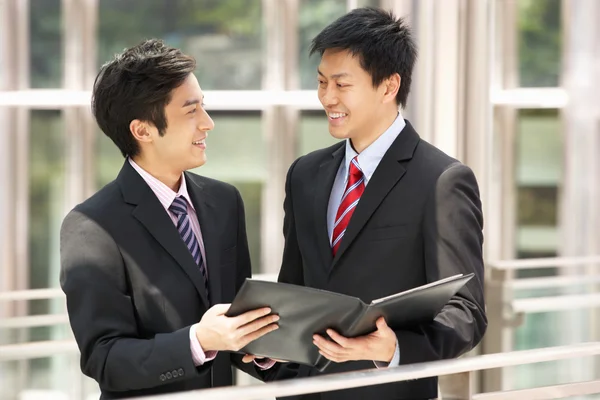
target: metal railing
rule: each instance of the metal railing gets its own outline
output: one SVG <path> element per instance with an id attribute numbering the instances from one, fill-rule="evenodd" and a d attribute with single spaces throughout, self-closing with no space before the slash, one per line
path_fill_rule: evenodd
<path id="1" fill-rule="evenodd" d="M 454 360 L 418 364 L 386 370 L 364 371 L 284 382 L 279 382 L 244 388 L 242 393 L 236 388 L 204 390 L 201 399 L 239 398 L 244 399 L 256 399 L 271 395 L 275 390 L 279 396 L 315 392 L 405 380 L 429 376 L 451 376 L 453 384 L 449 391 L 442 385 L 445 400 L 450 394 L 452 399 L 534 399 L 557 398 L 581 394 L 600 393 L 598 381 L 582 382 L 516 391 L 493 391 L 477 394 L 473 393 L 473 373 L 477 371 L 546 361 L 589 356 L 600 354 L 600 343 L 588 343 L 580 345 L 477 356 Z M 491 274 L 487 284 L 500 289 L 503 293 L 496 301 L 495 306 L 501 305 L 515 317 L 530 313 L 554 311 L 578 308 L 600 307 L 600 293 L 558 295 L 533 298 L 515 299 L 510 295 L 514 290 L 548 288 L 568 288 L 579 285 L 595 285 L 600 283 L 600 276 L 594 275 L 581 276 L 570 275 L 534 278 L 512 278 L 512 273 L 517 270 L 552 267 L 575 272 L 577 267 L 600 264 L 600 256 L 582 257 L 527 259 L 485 263 Z M 37 342 L 0 346 L 0 361 L 50 357 L 59 354 L 78 355 L 78 349 L 73 340 Z M 0 322 L 0 328 L 12 329 L 63 324 L 69 321 L 65 314 L 12 317 Z M 60 289 L 37 289 L 32 290 L 9 292 L 0 292 L 0 303 L 5 302 L 47 299 L 61 299 L 65 297 Z M 254 279 L 275 280 L 276 274 L 264 275 L 255 275 Z M 181 396 L 193 395 L 188 393 Z"/>
<path id="2" fill-rule="evenodd" d="M 475 394 L 473 388 L 473 373 L 482 370 L 557 360 L 585 357 L 600 355 L 600 342 L 575 344 L 574 345 L 487 355 L 407 365 L 386 369 L 376 369 L 334 374 L 270 383 L 248 387 L 236 387 L 209 389 L 166 395 L 144 397 L 143 400 L 160 400 L 164 399 L 183 400 L 201 399 L 206 400 L 223 400 L 227 399 L 254 400 L 272 397 L 288 396 L 353 388 L 439 376 L 449 375 L 460 384 L 454 386 L 459 389 L 453 393 L 445 393 L 442 399 L 465 400 L 492 400 L 553 399 L 578 395 L 600 393 L 600 380 L 572 383 L 529 389 Z"/>
<path id="3" fill-rule="evenodd" d="M 485 266 L 492 270 L 491 285 L 499 285 L 506 289 L 517 290 L 551 288 L 565 288 L 577 286 L 587 286 L 600 284 L 600 275 L 568 275 L 545 277 L 510 279 L 506 277 L 508 273 L 520 270 L 527 270 L 551 267 L 559 268 L 563 271 L 574 270 L 583 266 L 594 265 L 600 265 L 600 256 L 541 258 L 508 260 L 493 262 L 487 262 Z M 600 307 L 600 294 L 594 293 L 572 294 L 515 299 L 504 299 L 505 303 L 511 307 L 511 311 L 516 314 L 521 314 L 558 311 L 572 309 L 579 309 Z"/>
<path id="4" fill-rule="evenodd" d="M 506 278 L 507 273 L 518 270 L 533 269 L 548 267 L 557 267 L 569 269 L 578 268 L 585 265 L 596 264 L 600 265 L 600 256 L 585 256 L 583 257 L 564 257 L 487 261 L 486 267 L 492 269 L 491 280 L 491 285 L 500 285 L 504 288 L 515 290 L 568 287 L 600 284 L 600 276 L 563 276 L 511 279 Z M 518 299 L 506 299 L 505 303 L 517 317 L 529 313 L 558 311 L 576 308 L 593 308 L 600 307 L 600 294 L 592 293 L 586 294 L 568 295 Z M 26 328 L 59 325 L 69 322 L 67 316 L 63 314 L 51 314 L 6 318 L 0 322 L 0 328 Z M 49 288 L 6 292 L 0 292 L 0 302 L 20 301 L 64 298 L 64 295 L 60 289 Z M 277 274 L 256 274 L 253 279 L 268 280 L 276 280 Z"/>
<path id="5" fill-rule="evenodd" d="M 576 267 L 588 264 L 600 264 L 600 255 L 595 255 L 593 256 L 569 257 L 556 257 L 540 258 L 520 259 L 496 261 L 487 261 L 486 266 L 496 269 L 503 270 L 512 270 L 533 269 L 552 266 L 553 267 Z"/>
<path id="6" fill-rule="evenodd" d="M 435 376 L 446 376 L 451 378 L 454 383 L 452 391 L 443 393 L 443 399 L 468 400 L 556 399 L 571 396 L 600 393 L 600 380 L 562 384 L 529 389 L 483 393 L 475 393 L 473 381 L 474 373 L 483 370 L 543 362 L 594 356 L 600 355 L 600 342 L 592 342 L 572 345 L 485 355 L 407 365 L 386 369 L 373 369 L 268 383 L 259 385 L 209 389 L 157 396 L 143 397 L 144 400 L 164 399 L 183 400 L 201 399 L 206 400 L 236 399 L 243 400 L 253 400 L 279 396 L 286 396 L 353 388 L 388 383 L 418 379 Z M 0 361 L 40 358 L 63 354 L 76 354 L 78 350 L 73 341 L 56 341 L 0 346 Z"/>

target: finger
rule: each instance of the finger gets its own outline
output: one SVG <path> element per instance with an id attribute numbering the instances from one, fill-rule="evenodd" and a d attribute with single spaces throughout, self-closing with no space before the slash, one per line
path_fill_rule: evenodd
<path id="1" fill-rule="evenodd" d="M 333 330 L 328 328 L 327 333 L 331 339 L 337 343 L 341 346 L 345 348 L 347 348 L 351 347 L 351 340 L 339 334 Z"/>
<path id="2" fill-rule="evenodd" d="M 324 350 L 320 350 L 319 353 L 327 359 L 337 363 L 345 361 L 339 356 L 328 352 Z"/>
<path id="3" fill-rule="evenodd" d="M 233 322 L 235 327 L 239 327 L 247 324 L 257 319 L 267 315 L 271 313 L 271 309 L 267 307 L 253 310 L 240 315 L 233 318 Z"/>
<path id="4" fill-rule="evenodd" d="M 334 342 L 325 339 L 317 335 L 316 334 L 313 343 L 320 349 L 325 350 L 330 353 L 336 354 L 340 354 L 344 352 L 346 350 L 338 344 Z"/>
<path id="5" fill-rule="evenodd" d="M 242 361 L 245 363 L 249 363 L 253 361 L 256 357 L 248 354 L 243 356 Z"/>
<path id="6" fill-rule="evenodd" d="M 243 326 L 238 328 L 238 332 L 240 336 L 245 336 L 264 327 L 276 322 L 280 319 L 278 315 L 268 315 L 268 316 L 261 318 Z"/>
<path id="7" fill-rule="evenodd" d="M 242 347 L 246 346 L 249 343 L 273 331 L 278 329 L 280 327 L 276 324 L 271 324 L 267 326 L 266 326 L 247 335 L 246 335 L 241 338 Z"/>
<path id="8" fill-rule="evenodd" d="M 386 322 L 384 317 L 380 317 L 376 322 L 376 325 L 378 330 L 382 330 L 388 328 L 388 326 Z"/>

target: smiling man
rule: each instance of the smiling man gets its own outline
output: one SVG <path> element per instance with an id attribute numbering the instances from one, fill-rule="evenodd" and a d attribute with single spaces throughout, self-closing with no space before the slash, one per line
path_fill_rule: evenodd
<path id="1" fill-rule="evenodd" d="M 368 303 L 374 299 L 390 295 L 457 274 L 476 274 L 450 301 L 433 321 L 413 326 L 389 327 L 382 316 L 372 334 L 357 338 L 346 338 L 329 329 L 327 337 L 315 334 L 313 339 L 321 354 L 332 362 L 325 373 L 352 371 L 376 367 L 380 368 L 456 357 L 470 350 L 479 343 L 487 327 L 483 291 L 482 227 L 483 220 L 477 182 L 470 169 L 421 139 L 409 122 L 403 119 L 399 109 L 406 106 L 417 50 L 408 27 L 390 13 L 378 9 L 358 8 L 339 18 L 313 39 L 311 52 L 322 56 L 317 72 L 319 99 L 327 115 L 330 135 L 343 140 L 336 145 L 307 154 L 294 162 L 287 174 L 284 225 L 285 246 L 279 281 L 333 291 L 357 297 Z M 437 379 L 424 379 L 307 395 L 300 399 L 331 400 L 374 399 L 383 400 L 437 398 Z M 294 364 L 278 364 L 278 379 L 318 375 L 318 370 Z"/>
<path id="2" fill-rule="evenodd" d="M 61 228 L 61 285 L 66 295 L 70 323 L 81 353 L 81 370 L 99 383 L 103 400 L 230 385 L 232 381 L 231 363 L 260 379 L 266 373 L 259 365 L 243 363 L 241 355 L 218 351 L 236 350 L 277 328 L 275 316 L 268 316 L 270 309 L 257 309 L 231 319 L 224 315 L 239 288 L 251 272 L 245 225 L 244 207 L 239 193 L 233 186 L 187 172 L 206 163 L 207 135 L 215 126 L 203 106 L 204 95 L 193 72 L 197 63 L 193 58 L 157 40 L 149 40 L 125 51 L 103 66 L 94 84 L 92 106 L 97 123 L 123 154 L 125 162 L 117 178 L 68 214 Z"/>

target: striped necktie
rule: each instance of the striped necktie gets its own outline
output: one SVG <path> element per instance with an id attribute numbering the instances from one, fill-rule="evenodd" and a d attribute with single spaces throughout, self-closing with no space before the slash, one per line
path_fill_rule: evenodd
<path id="1" fill-rule="evenodd" d="M 358 163 L 358 156 L 355 156 L 350 163 L 348 179 L 347 184 L 338 209 L 335 220 L 332 238 L 332 247 L 333 255 L 335 256 L 352 215 L 365 189 L 364 179 L 364 175 Z"/>
<path id="2" fill-rule="evenodd" d="M 183 197 L 176 197 L 169 208 L 170 211 L 177 216 L 177 229 L 184 242 L 188 248 L 194 260 L 199 267 L 203 277 L 207 296 L 207 298 L 209 293 L 208 284 L 207 273 L 204 261 L 201 253 L 199 244 L 191 226 L 191 222 L 187 212 L 187 200 Z"/>

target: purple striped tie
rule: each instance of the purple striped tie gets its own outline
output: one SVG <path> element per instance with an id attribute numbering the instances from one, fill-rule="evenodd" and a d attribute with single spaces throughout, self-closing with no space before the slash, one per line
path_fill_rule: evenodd
<path id="1" fill-rule="evenodd" d="M 181 237 L 188 248 L 196 264 L 199 265 L 204 281 L 207 297 L 209 293 L 208 285 L 207 272 L 196 236 L 192 230 L 190 219 L 187 212 L 187 200 L 183 197 L 176 197 L 169 208 L 170 211 L 177 216 L 177 228 Z"/>

